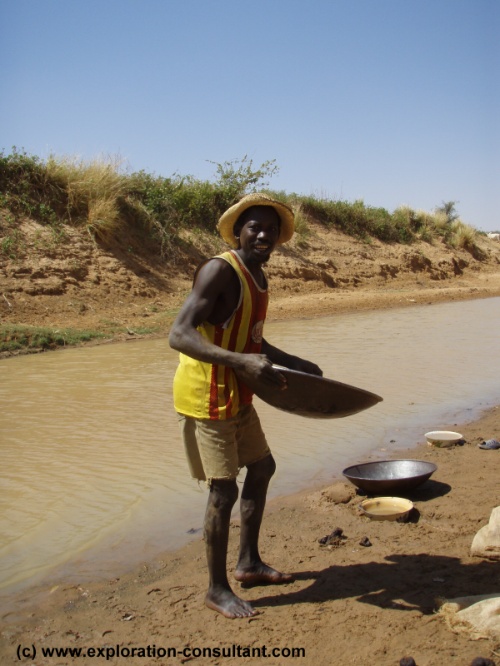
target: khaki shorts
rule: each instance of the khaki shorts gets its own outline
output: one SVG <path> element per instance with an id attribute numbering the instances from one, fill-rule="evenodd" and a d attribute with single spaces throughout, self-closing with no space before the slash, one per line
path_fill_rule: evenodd
<path id="1" fill-rule="evenodd" d="M 178 414 L 180 427 L 191 476 L 196 479 L 206 481 L 210 484 L 212 479 L 236 479 L 241 468 L 265 458 L 270 452 L 258 415 L 252 405 L 245 405 L 235 417 L 225 420 L 196 419 Z"/>

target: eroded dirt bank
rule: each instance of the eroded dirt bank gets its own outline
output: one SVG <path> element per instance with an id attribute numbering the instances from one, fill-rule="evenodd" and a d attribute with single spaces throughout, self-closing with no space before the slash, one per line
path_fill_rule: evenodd
<path id="1" fill-rule="evenodd" d="M 157 249 L 147 246 L 131 232 L 109 247 L 98 245 L 83 231 L 67 228 L 64 239 L 54 242 L 48 230 L 32 221 L 26 221 L 21 227 L 23 242 L 16 256 L 0 256 L 0 314 L 2 322 L 7 323 L 102 331 L 118 339 L 147 334 L 165 334 L 178 308 L 189 291 L 194 270 L 201 260 L 226 249 L 221 241 L 212 235 L 186 234 L 183 250 L 175 256 L 160 257 Z M 479 239 L 480 252 L 472 254 L 462 249 L 451 249 L 438 240 L 433 245 L 421 242 L 410 245 L 392 245 L 373 240 L 368 243 L 311 223 L 308 235 L 296 236 L 293 241 L 275 252 L 267 268 L 271 289 L 270 318 L 306 317 L 363 309 L 409 306 L 413 304 L 500 295 L 500 243 L 483 237 Z"/>

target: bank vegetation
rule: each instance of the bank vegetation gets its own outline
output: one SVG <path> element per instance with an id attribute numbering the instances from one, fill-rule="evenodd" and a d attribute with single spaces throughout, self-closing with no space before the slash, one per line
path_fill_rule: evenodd
<path id="1" fill-rule="evenodd" d="M 81 294 L 92 286 L 94 299 L 106 290 L 105 279 L 93 277 L 91 250 L 78 250 L 83 239 L 109 251 L 104 261 L 112 263 L 113 246 L 133 236 L 134 242 L 125 245 L 125 254 L 135 273 L 134 278 L 148 272 L 153 264 L 182 272 L 191 244 L 197 242 L 207 253 L 221 245 L 215 226 L 222 212 L 248 192 L 263 191 L 288 203 L 296 213 L 295 256 L 302 251 L 309 265 L 286 270 L 297 279 L 310 279 L 315 258 L 309 251 L 319 225 L 329 236 L 340 233 L 367 248 L 378 242 L 390 247 L 432 246 L 465 252 L 477 262 L 483 260 L 482 233 L 459 219 L 453 202 L 442 202 L 432 213 L 403 206 L 391 212 L 384 208 L 370 206 L 359 200 L 353 202 L 272 190 L 269 183 L 279 169 L 273 159 L 257 166 L 248 158 L 213 164 L 213 179 L 201 180 L 189 175 L 174 174 L 166 177 L 144 171 L 129 172 L 119 158 L 102 158 L 86 161 L 78 158 L 53 156 L 43 159 L 14 148 L 10 153 L 0 152 L 0 262 L 6 281 L 0 292 L 1 304 L 6 315 L 0 327 L 0 353 L 27 349 L 46 349 L 77 344 L 102 336 L 113 337 L 118 330 L 128 331 L 127 325 L 109 314 L 89 327 L 90 306 Z M 314 271 L 327 287 L 359 282 L 358 277 L 342 278 L 334 274 L 339 268 L 323 258 Z M 165 292 L 165 282 L 160 274 L 153 288 L 128 290 L 137 297 Z M 110 301 L 127 280 L 126 276 L 110 282 L 108 302 L 101 309 L 111 311 Z M 421 257 L 422 249 L 408 262 L 430 272 L 430 260 Z M 56 320 L 54 302 L 68 296 L 65 315 Z M 395 275 L 395 267 L 381 264 L 380 275 Z M 161 309 L 152 296 L 147 306 L 151 314 Z M 49 326 L 38 326 L 38 322 L 46 320 L 45 311 L 54 313 Z M 116 262 L 110 268 L 117 277 L 123 270 Z M 134 334 L 149 332 L 134 323 Z M 77 308 L 76 319 L 67 316 L 68 311 Z M 78 330 L 70 328 L 77 320 Z"/>
<path id="2" fill-rule="evenodd" d="M 402 206 L 391 212 L 384 208 L 366 205 L 362 200 L 351 202 L 313 196 L 307 196 L 269 189 L 269 179 L 279 170 L 273 159 L 257 167 L 247 158 L 214 164 L 215 173 L 212 180 L 199 180 L 192 176 L 176 174 L 165 177 L 143 171 L 127 173 L 119 158 L 87 160 L 52 156 L 45 160 L 14 148 L 10 154 L 0 153 L 0 209 L 3 213 L 0 252 L 12 255 L 23 251 L 21 239 L 16 232 L 16 221 L 21 217 L 29 217 L 52 229 L 55 239 L 63 235 L 66 225 L 85 228 L 95 239 L 105 243 L 121 233 L 124 227 L 132 225 L 157 243 L 158 251 L 167 258 L 174 253 L 182 242 L 180 234 L 181 229 L 202 230 L 214 233 L 220 214 L 244 195 L 252 191 L 264 191 L 288 203 L 296 212 L 296 225 L 299 236 L 307 237 L 310 219 L 362 239 L 376 238 L 384 242 L 408 244 L 420 240 L 432 243 L 439 238 L 451 247 L 461 247 L 475 254 L 480 252 L 476 239 L 479 231 L 459 219 L 455 209 L 455 202 L 444 202 L 431 213 Z"/>

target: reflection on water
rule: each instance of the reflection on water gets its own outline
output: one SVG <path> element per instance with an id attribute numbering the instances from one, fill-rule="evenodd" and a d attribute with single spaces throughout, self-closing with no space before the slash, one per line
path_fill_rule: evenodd
<path id="1" fill-rule="evenodd" d="M 68 563 L 66 573 L 77 572 L 78 579 L 106 575 L 186 542 L 189 530 L 201 527 L 207 491 L 188 477 L 171 400 L 171 384 L 178 357 L 163 339 L 96 347 L 6 360 L 0 363 L 0 448 L 2 459 L 0 507 L 0 586 L 7 588 L 34 581 L 51 570 Z M 310 420 L 280 412 L 256 400 L 256 405 L 279 466 L 271 487 L 271 496 L 293 492 L 314 483 L 327 481 L 374 449 L 410 446 L 421 440 L 424 432 L 474 417 L 480 410 L 497 402 L 500 395 L 500 298 L 268 324 L 265 336 L 275 345 L 319 363 L 326 376 L 381 394 L 385 402 L 356 416 L 335 420 Z"/>

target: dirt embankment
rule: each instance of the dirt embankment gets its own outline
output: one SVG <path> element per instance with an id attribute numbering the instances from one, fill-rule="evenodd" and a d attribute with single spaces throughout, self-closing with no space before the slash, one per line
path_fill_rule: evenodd
<path id="1" fill-rule="evenodd" d="M 158 248 L 145 246 L 143 237 L 130 230 L 111 246 L 98 245 L 85 231 L 67 228 L 62 240 L 54 241 L 50 230 L 32 221 L 25 221 L 18 230 L 17 249 L 11 256 L 0 255 L 0 312 L 2 323 L 8 323 L 104 331 L 117 338 L 147 334 L 152 331 L 165 334 L 177 309 L 189 291 L 194 270 L 200 261 L 225 249 L 223 242 L 209 234 L 185 234 L 183 249 L 175 256 L 159 257 Z M 478 240 L 480 251 L 474 255 L 462 249 L 451 249 L 438 240 L 433 245 L 421 242 L 410 245 L 386 244 L 375 239 L 365 242 L 312 223 L 306 236 L 298 235 L 288 244 L 276 250 L 267 268 L 272 293 L 270 318 L 280 318 L 325 315 L 341 311 L 399 306 L 438 301 L 500 295 L 500 242 L 483 237 Z"/>

